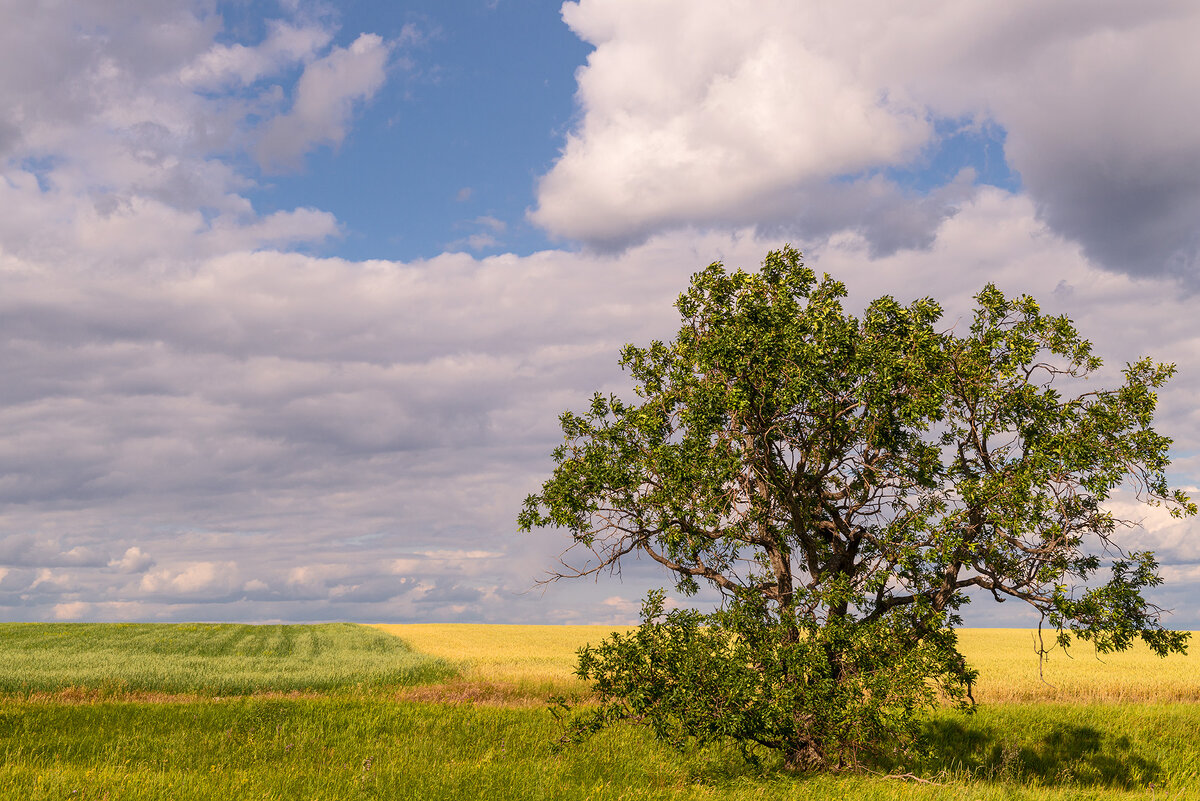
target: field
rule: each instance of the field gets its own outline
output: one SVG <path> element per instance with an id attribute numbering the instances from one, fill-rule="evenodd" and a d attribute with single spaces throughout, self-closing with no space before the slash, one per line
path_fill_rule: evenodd
<path id="1" fill-rule="evenodd" d="M 491 798 L 502 799 L 961 799 L 965 801 L 1100 799 L 1200 799 L 1200 657 L 1157 659 L 1141 651 L 1097 660 L 1086 647 L 1075 648 L 1073 660 L 1055 651 L 1040 682 L 1029 631 L 964 631 L 963 649 L 982 672 L 976 695 L 984 706 L 973 717 L 947 711 L 929 716 L 926 751 L 907 766 L 931 784 L 865 774 L 812 777 L 791 775 L 774 766 L 760 775 L 725 748 L 675 753 L 636 730 L 614 730 L 582 746 L 555 753 L 556 725 L 541 701 L 551 691 L 582 697 L 585 690 L 571 675 L 574 647 L 603 636 L 602 628 L 494 626 L 294 626 L 289 627 L 0 624 L 0 798 L 191 799 Z"/>
<path id="2" fill-rule="evenodd" d="M 150 624 L 8 624 L 0 624 L 0 694 L 9 696 L 80 695 L 99 698 L 150 695 L 220 696 L 259 693 L 304 693 L 400 686 L 448 678 L 455 670 L 445 662 L 413 651 L 405 642 L 358 625 L 341 623 L 308 626 L 209 624 L 154 625 Z"/>
<path id="3" fill-rule="evenodd" d="M 969 629 L 958 632 L 963 653 L 980 674 L 974 697 L 982 704 L 1049 702 L 1096 702 L 1100 703 L 1200 701 L 1200 636 L 1188 655 L 1161 659 L 1140 645 L 1122 653 L 1098 657 L 1087 643 L 1076 644 L 1069 652 L 1053 649 L 1040 671 L 1035 649 L 1035 631 L 1013 629 Z M 488 626 L 443 624 L 377 625 L 376 627 L 408 642 L 417 651 L 458 663 L 464 683 L 484 687 L 490 683 L 506 689 L 525 686 L 570 694 L 585 689 L 573 676 L 575 651 L 584 644 L 601 640 L 610 628 L 591 626 Z"/>

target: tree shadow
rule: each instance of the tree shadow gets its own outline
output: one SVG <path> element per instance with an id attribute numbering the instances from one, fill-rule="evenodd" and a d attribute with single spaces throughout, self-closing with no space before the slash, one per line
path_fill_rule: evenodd
<path id="1" fill-rule="evenodd" d="M 1144 786 L 1161 778 L 1162 770 L 1158 762 L 1138 752 L 1128 737 L 1108 735 L 1092 727 L 1057 722 L 1041 736 L 1015 731 L 1002 731 L 957 720 L 931 720 L 926 726 L 923 739 L 926 754 L 922 767 L 927 773 L 966 774 L 978 779 L 1007 782 L 1036 782 L 1042 785 L 1070 785 L 1129 789 Z"/>

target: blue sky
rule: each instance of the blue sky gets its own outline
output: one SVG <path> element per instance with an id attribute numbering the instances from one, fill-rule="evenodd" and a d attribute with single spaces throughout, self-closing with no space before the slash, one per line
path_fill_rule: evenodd
<path id="1" fill-rule="evenodd" d="M 551 166 L 575 112 L 573 68 L 583 64 L 589 49 L 562 24 L 556 4 L 540 2 L 476 3 L 358 3 L 341 4 L 337 17 L 341 32 L 369 30 L 391 39 L 402 38 L 406 30 L 417 39 L 401 57 L 415 62 L 410 70 L 396 65 L 396 74 L 358 114 L 353 133 L 337 148 L 312 153 L 300 172 L 263 177 L 261 189 L 249 195 L 264 211 L 310 204 L 334 212 L 343 226 L 345 235 L 325 245 L 324 252 L 350 258 L 418 259 L 460 247 L 481 253 L 530 252 L 550 246 L 544 233 L 525 222 L 525 211 L 533 204 L 536 179 Z M 472 248 L 465 240 L 480 234 L 491 234 L 497 244 Z M 501 232 L 496 224 L 476 222 L 483 217 L 505 225 Z M 334 40 L 354 38 L 344 32 Z"/>
<path id="2" fill-rule="evenodd" d="M 0 464 L 0 620 L 320 620 L 622 622 L 634 618 L 642 591 L 665 582 L 651 565 L 632 563 L 622 579 L 529 590 L 565 544 L 554 532 L 517 535 L 515 512 L 548 471 L 561 410 L 583 406 L 594 390 L 629 391 L 616 359 L 622 343 L 670 337 L 677 322 L 671 304 L 692 273 L 715 259 L 748 269 L 785 241 L 849 285 L 853 309 L 882 294 L 938 297 L 954 325 L 986 281 L 1073 317 L 1116 376 L 1124 361 L 1147 355 L 1179 364 L 1179 376 L 1161 396 L 1160 430 L 1176 439 L 1172 477 L 1184 488 L 1200 487 L 1200 326 L 1193 322 L 1200 235 L 1200 68 L 1192 54 L 1200 10 L 1191 0 L 1014 2 L 987 4 L 654 0 L 367 2 L 132 0 L 63 4 L 11 0 L 0 7 L 0 150 Z M 1200 629 L 1200 543 L 1194 521 L 1175 521 L 1120 497 L 1117 510 L 1139 520 L 1125 543 L 1160 552 L 1173 624 Z M 968 621 L 982 625 L 1031 623 L 1014 604 L 977 604 Z"/>

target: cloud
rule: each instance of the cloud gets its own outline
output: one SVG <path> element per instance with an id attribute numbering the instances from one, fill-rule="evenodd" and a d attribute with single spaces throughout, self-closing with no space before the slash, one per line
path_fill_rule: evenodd
<path id="1" fill-rule="evenodd" d="M 774 3 L 698 7 L 682 1 L 663 3 L 566 3 L 563 18 L 579 36 L 596 47 L 578 76 L 582 122 L 568 137 L 561 158 L 541 181 L 532 220 L 557 235 L 604 245 L 629 243 L 662 229 L 691 224 L 745 224 L 823 181 L 881 164 L 905 161 L 918 153 L 931 131 L 922 109 L 901 96 L 885 97 L 857 77 L 851 66 L 808 45 L 803 12 Z"/>
<path id="2" fill-rule="evenodd" d="M 456 251 L 465 249 L 476 252 L 497 247 L 502 243 L 498 236 L 506 231 L 508 226 L 504 221 L 488 215 L 484 215 L 465 222 L 460 222 L 456 227 L 477 228 L 476 232 L 446 244 L 446 251 Z"/>
<path id="3" fill-rule="evenodd" d="M 198 561 L 174 569 L 164 567 L 145 573 L 137 586 L 145 595 L 172 598 L 191 596 L 199 596 L 215 600 L 239 588 L 241 583 L 237 580 L 238 566 L 233 562 Z"/>
<path id="4" fill-rule="evenodd" d="M 290 111 L 274 118 L 263 132 L 257 144 L 256 156 L 265 169 L 294 168 L 305 154 L 317 145 L 339 145 L 345 137 L 355 103 L 370 99 L 385 81 L 389 47 L 379 35 L 362 33 L 348 48 L 335 48 L 327 55 L 307 65 L 298 82 Z"/>
<path id="5" fill-rule="evenodd" d="M 334 215 L 313 208 L 284 209 L 260 216 L 244 194 L 256 184 L 238 165 L 260 136 L 280 143 L 279 157 L 291 164 L 320 143 L 336 144 L 346 136 L 355 100 L 370 96 L 382 85 L 389 47 L 375 34 L 362 34 L 349 47 L 328 49 L 330 29 L 300 17 L 270 21 L 266 37 L 258 44 L 218 44 L 220 17 L 207 16 L 187 3 L 96 3 L 84 6 L 31 3 L 22 11 L 22 24 L 0 32 L 0 200 L 9 211 L 0 222 L 0 241 L 10 269 L 120 270 L 153 262 L 169 270 L 207 255 L 266 247 L 286 248 L 318 242 L 341 233 Z M 283 126 L 274 130 L 291 76 L 277 73 L 303 64 Z M 280 77 L 280 84 L 263 85 L 266 77 Z"/>
<path id="6" fill-rule="evenodd" d="M 1200 249 L 1200 118 L 1189 99 L 1200 93 L 1200 70 L 1190 53 L 1200 22 L 1200 8 L 1185 0 L 1133 5 L 1117 2 L 1043 3 L 1027 0 L 983 7 L 859 0 L 827 6 L 778 2 L 696 3 L 581 0 L 563 5 L 563 20 L 594 49 L 578 74 L 579 125 L 568 135 L 558 162 L 541 179 L 531 219 L 552 234 L 603 248 L 623 248 L 658 232 L 688 226 L 780 228 L 812 241 L 835 227 L 864 233 L 880 256 L 901 248 L 927 248 L 938 226 L 970 193 L 930 194 L 916 216 L 908 209 L 914 201 L 879 177 L 890 168 L 907 168 L 939 148 L 935 123 L 943 119 L 993 123 L 1006 134 L 1004 154 L 1051 230 L 1081 243 L 1089 257 L 1110 269 L 1137 275 L 1194 275 Z"/>
<path id="7" fill-rule="evenodd" d="M 426 581 L 438 576 L 453 575 L 476 576 L 492 572 L 498 560 L 503 560 L 507 554 L 503 551 L 448 549 L 437 549 L 417 552 L 403 556 L 392 561 L 389 572 L 419 581 Z"/>
<path id="8" fill-rule="evenodd" d="M 83 270 L 65 285 L 60 274 L 17 259 L 0 296 L 0 368 L 15 379 L 0 388 L 0 525 L 7 565 L 74 565 L 71 590 L 90 600 L 139 604 L 149 620 L 238 615 L 257 618 L 451 616 L 501 620 L 541 613 L 525 595 L 554 547 L 536 548 L 542 537 L 511 538 L 513 515 L 554 441 L 556 413 L 619 374 L 614 355 L 624 339 L 661 335 L 673 296 L 696 263 L 691 241 L 677 271 L 657 271 L 665 251 L 653 245 L 627 263 L 557 252 L 476 259 L 460 254 L 409 264 L 386 262 L 355 263 L 272 251 L 238 251 L 195 259 L 190 270 L 159 271 L 150 264 L 117 271 Z M 0 601 L 22 618 L 61 600 L 62 586 L 43 583 L 21 599 L 6 577 Z M 128 609 L 95 605 L 90 614 L 128 617 Z M 238 612 L 203 612 L 203 604 L 245 604 Z M 414 559 L 414 573 L 391 572 L 400 558 Z M 506 604 L 484 601 L 498 591 Z M 410 574 L 427 589 L 403 581 Z"/>
<path id="9" fill-rule="evenodd" d="M 264 76 L 274 74 L 295 63 L 309 61 L 327 46 L 334 34 L 325 26 L 310 24 L 297 25 L 285 20 L 267 20 L 268 35 L 259 45 L 248 46 L 241 43 L 214 44 L 200 56 L 181 69 L 180 78 L 185 85 L 206 89 L 216 89 L 230 83 L 248 86 Z"/>
<path id="10" fill-rule="evenodd" d="M 120 559 L 113 559 L 108 563 L 108 567 L 114 567 L 124 573 L 139 573 L 144 572 L 155 565 L 155 560 L 136 546 L 130 546 Z"/>
<path id="11" fill-rule="evenodd" d="M 73 566 L 93 567 L 108 563 L 107 559 L 99 549 L 80 545 L 69 546 L 59 539 L 29 534 L 14 534 L 0 537 L 0 565 L 12 567 L 50 567 Z"/>
<path id="12" fill-rule="evenodd" d="M 420 554 L 430 559 L 459 561 L 464 560 L 491 559 L 503 556 L 503 553 L 494 551 L 482 550 L 438 549 L 436 550 L 425 551 Z"/>
<path id="13" fill-rule="evenodd" d="M 219 139 L 224 147 L 236 135 L 237 115 L 218 100 L 195 95 L 177 82 L 176 74 L 207 48 L 218 29 L 213 19 L 192 14 L 184 4 L 143 2 L 100 2 L 83 4 L 10 3 L 8 13 L 22 24 L 9 24 L 0 35 L 0 151 L 7 183 L 29 188 L 27 176 L 48 190 L 44 199 L 22 213 L 41 213 L 67 199 L 123 202 L 132 194 L 175 203 L 207 204 L 215 208 L 228 208 L 227 191 L 238 183 L 227 165 L 206 157 L 206 149 Z M 3 231 L 6 250 L 23 238 L 17 225 Z M 108 197 L 83 197 L 99 190 Z"/>
<path id="14" fill-rule="evenodd" d="M 1005 155 L 1037 205 L 1039 216 L 1055 231 L 1080 242 L 1091 259 L 1111 269 L 1137 274 L 1195 275 L 1200 238 L 1195 225 L 1200 205 L 1200 117 L 1185 100 L 1200 91 L 1200 72 L 1190 54 L 1200 23 L 1200 7 L 1177 0 L 1137 6 L 1120 3 L 1067 3 L 1054 6 L 1031 2 L 1006 4 L 979 14 L 926 15 L 890 29 L 877 53 L 878 70 L 900 69 L 911 92 L 939 112 L 988 115 L 1007 130 Z"/>
<path id="15" fill-rule="evenodd" d="M 507 228 L 507 224 L 503 221 L 491 216 L 484 215 L 478 217 L 473 220 L 474 223 L 497 233 L 503 233 Z"/>
<path id="16" fill-rule="evenodd" d="M 0 390 L 0 484 L 8 504 L 0 521 L 13 555 L 35 552 L 19 532 L 39 531 L 40 554 L 4 562 L 49 567 L 72 561 L 71 586 L 42 584 L 22 603 L 47 604 L 69 589 L 83 598 L 137 604 L 152 618 L 330 619 L 593 620 L 614 584 L 555 584 L 544 597 L 528 592 L 565 545 L 559 532 L 516 536 L 513 519 L 523 497 L 547 475 L 560 411 L 583 406 L 593 390 L 629 392 L 615 359 L 622 343 L 670 337 L 677 322 L 671 304 L 691 273 L 714 258 L 751 268 L 776 241 L 740 234 L 682 232 L 656 237 L 620 257 L 558 251 L 479 258 L 450 253 L 425 262 L 355 262 L 263 250 L 203 258 L 186 274 L 81 274 L 69 293 L 53 275 L 25 272 L 0 299 L 0 370 L 21 378 Z M 809 254 L 810 263 L 847 281 L 857 305 L 886 292 L 903 299 L 931 293 L 947 306 L 947 325 L 963 318 L 973 295 L 989 279 L 1010 292 L 1032 292 L 1052 312 L 1069 313 L 1115 371 L 1150 342 L 1152 356 L 1181 362 L 1181 376 L 1162 393 L 1161 427 L 1185 454 L 1198 448 L 1192 398 L 1200 388 L 1197 340 L 1184 302 L 1163 283 L 1096 271 L 1075 245 L 1046 229 L 1030 199 L 984 188 L 941 223 L 926 250 L 877 255 L 864 233 L 837 233 Z M 626 567 L 621 598 L 666 582 L 655 566 L 635 562 Z M 1151 533 L 1167 560 L 1194 560 L 1184 529 Z M 133 580 L 116 572 L 133 550 L 158 562 Z M 96 606 L 90 614 L 118 616 L 118 610 Z"/>
<path id="17" fill-rule="evenodd" d="M 91 610 L 91 604 L 79 601 L 56 604 L 54 607 L 54 617 L 59 620 L 76 620 L 81 618 Z"/>
<path id="18" fill-rule="evenodd" d="M 0 154 L 8 156 L 22 148 L 47 150 L 78 129 L 78 123 L 92 119 L 119 120 L 129 109 L 126 100 L 138 95 L 146 112 L 170 87 L 148 85 L 157 77 L 172 74 L 206 48 L 217 30 L 215 18 L 194 14 L 186 4 L 143 0 L 98 0 L 84 4 L 49 4 L 33 0 L 13 0 L 5 5 L 6 24 L 0 32 L 0 133 Z M 174 114 L 163 114 L 171 122 Z"/>

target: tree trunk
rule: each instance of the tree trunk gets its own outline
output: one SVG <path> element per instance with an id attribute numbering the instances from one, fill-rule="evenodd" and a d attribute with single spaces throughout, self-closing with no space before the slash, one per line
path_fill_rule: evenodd
<path id="1" fill-rule="evenodd" d="M 799 736 L 797 740 L 789 745 L 786 758 L 786 766 L 791 769 L 803 772 L 815 772 L 824 770 L 828 767 L 828 763 L 818 744 L 812 738 L 805 736 Z"/>

